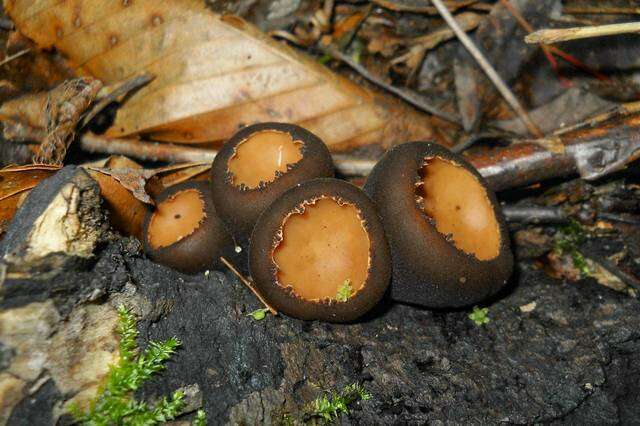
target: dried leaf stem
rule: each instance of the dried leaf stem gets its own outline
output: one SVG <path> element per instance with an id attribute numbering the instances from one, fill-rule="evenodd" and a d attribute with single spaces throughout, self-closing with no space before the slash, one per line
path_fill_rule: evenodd
<path id="1" fill-rule="evenodd" d="M 278 314 L 278 311 L 269 304 L 258 291 L 249 280 L 242 275 L 226 258 L 220 257 L 221 262 L 235 275 L 239 278 L 242 283 L 249 288 L 260 301 L 274 316 Z"/>
<path id="2" fill-rule="evenodd" d="M 562 41 L 566 41 L 580 39 L 606 36 L 630 33 L 640 33 L 640 22 L 630 22 L 628 23 L 613 24 L 596 26 L 576 27 L 560 29 L 542 29 L 530 34 L 525 37 L 525 42 L 531 44 L 539 43 L 550 44 Z"/>
<path id="3" fill-rule="evenodd" d="M 445 21 L 452 29 L 458 38 L 489 78 L 507 102 L 520 118 L 523 122 L 531 134 L 537 137 L 542 137 L 543 134 L 531 119 L 526 111 L 490 63 L 475 45 L 471 39 L 460 27 L 445 5 L 439 0 L 431 0 L 431 1 Z"/>

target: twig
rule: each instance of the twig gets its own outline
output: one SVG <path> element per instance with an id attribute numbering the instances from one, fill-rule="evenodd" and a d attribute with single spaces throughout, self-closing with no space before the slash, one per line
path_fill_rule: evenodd
<path id="1" fill-rule="evenodd" d="M 563 8 L 563 13 L 570 14 L 629 14 L 631 15 L 640 14 L 640 7 L 624 7 L 602 6 L 575 6 L 565 5 Z"/>
<path id="2" fill-rule="evenodd" d="M 166 143 L 150 142 L 141 141 L 136 139 L 112 138 L 107 138 L 90 133 L 86 133 L 80 140 L 81 147 L 85 150 L 90 152 L 108 154 L 118 154 L 146 161 L 189 162 L 211 162 L 215 157 L 218 151 L 190 147 Z"/>
<path id="3" fill-rule="evenodd" d="M 431 14 L 436 14 L 438 13 L 437 9 L 432 6 L 423 6 L 419 4 L 415 5 L 410 2 L 395 2 L 391 0 L 372 0 L 373 3 L 390 10 L 401 12 L 407 12 Z M 446 7 L 451 11 L 455 11 L 461 8 L 472 6 L 479 1 L 477 0 L 462 0 L 460 1 L 447 1 Z"/>
<path id="4" fill-rule="evenodd" d="M 530 44 L 539 43 L 549 44 L 561 41 L 565 41 L 579 39 L 631 33 L 636 33 L 640 32 L 640 22 L 630 22 L 628 23 L 615 24 L 596 26 L 578 27 L 559 29 L 542 29 L 530 34 L 525 37 L 525 42 Z"/>
<path id="5" fill-rule="evenodd" d="M 0 66 L 4 65 L 28 53 L 31 51 L 31 48 L 27 48 L 20 51 L 5 58 L 4 60 L 0 61 Z"/>
<path id="6" fill-rule="evenodd" d="M 526 224 L 557 224 L 566 223 L 569 219 L 562 209 L 557 207 L 507 205 L 502 208 L 505 219 L 509 222 L 514 222 Z"/>
<path id="7" fill-rule="evenodd" d="M 226 258 L 220 257 L 221 262 L 235 275 L 239 278 L 242 283 L 249 288 L 260 301 L 274 316 L 278 314 L 278 311 L 269 304 L 262 296 L 249 280 L 242 275 Z"/>
<path id="8" fill-rule="evenodd" d="M 452 15 L 447 8 L 442 2 L 442 0 L 431 0 L 432 4 L 436 7 L 439 13 L 455 33 L 458 38 L 465 47 L 474 58 L 507 102 L 520 118 L 523 122 L 531 134 L 537 137 L 542 137 L 543 133 L 538 128 L 528 115 L 525 110 L 501 78 L 493 67 L 475 45 L 468 35 L 461 29 Z"/>
<path id="9" fill-rule="evenodd" d="M 332 45 L 322 46 L 323 51 L 335 59 L 340 61 L 347 65 L 367 80 L 374 84 L 395 95 L 419 109 L 427 112 L 453 123 L 459 124 L 459 118 L 451 114 L 445 112 L 429 104 L 423 99 L 410 91 L 400 88 L 394 86 L 385 82 L 372 74 L 363 66 L 352 60 L 353 59 Z"/>

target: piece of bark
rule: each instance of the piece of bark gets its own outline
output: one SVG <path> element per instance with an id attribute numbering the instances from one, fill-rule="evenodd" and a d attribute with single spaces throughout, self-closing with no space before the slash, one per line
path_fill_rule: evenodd
<path id="1" fill-rule="evenodd" d="M 83 170 L 74 166 L 67 166 L 50 178 L 43 181 L 31 192 L 14 217 L 4 237 L 0 243 L 0 261 L 4 266 L 7 276 L 30 276 L 44 279 L 63 268 L 69 259 L 86 259 L 91 257 L 95 246 L 105 233 L 106 218 L 101 207 L 101 198 L 98 184 Z"/>

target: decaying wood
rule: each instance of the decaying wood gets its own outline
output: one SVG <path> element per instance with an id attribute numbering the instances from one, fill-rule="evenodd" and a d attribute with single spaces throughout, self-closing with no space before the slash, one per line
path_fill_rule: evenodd
<path id="1" fill-rule="evenodd" d="M 636 33 L 640 33 L 640 22 L 623 23 L 597 26 L 567 28 L 559 29 L 542 29 L 530 34 L 525 37 L 525 42 L 531 44 L 537 43 L 550 44 L 563 41 L 623 34 Z"/>
<path id="2" fill-rule="evenodd" d="M 590 121 L 558 133 L 548 138 L 514 143 L 508 147 L 468 156 L 468 159 L 487 180 L 492 189 L 499 190 L 526 185 L 552 178 L 568 176 L 578 173 L 584 179 L 596 179 L 623 168 L 640 157 L 640 117 L 639 104 L 635 103 L 616 110 L 614 114 L 605 114 Z"/>
<path id="3" fill-rule="evenodd" d="M 106 220 L 101 204 L 101 199 L 98 184 L 83 170 L 74 166 L 68 166 L 36 187 L 17 212 L 5 236 L 0 242 L 0 262 L 6 266 L 7 277 L 19 277 L 37 275 L 43 279 L 63 269 L 64 265 L 72 258 L 90 258 L 96 245 L 107 229 L 101 226 Z"/>
<path id="4" fill-rule="evenodd" d="M 107 134 L 112 137 L 121 137 L 144 133 L 156 140 L 193 143 L 225 140 L 242 125 L 260 121 L 280 121 L 300 124 L 320 136 L 333 151 L 374 143 L 394 144 L 406 140 L 429 137 L 432 133 L 428 117 L 372 92 L 336 75 L 292 49 L 267 37 L 251 25 L 236 17 L 215 15 L 200 2 L 189 0 L 162 2 L 148 0 L 103 3 L 92 0 L 74 2 L 15 0 L 4 5 L 19 30 L 42 47 L 54 46 L 69 58 L 77 71 L 90 74 L 108 84 L 122 81 L 143 70 L 153 75 L 156 79 L 128 99 L 118 112 L 113 126 Z"/>
<path id="5" fill-rule="evenodd" d="M 543 137 L 542 133 L 533 122 L 528 115 L 526 111 L 493 67 L 476 46 L 469 36 L 460 27 L 455 19 L 441 0 L 431 0 L 434 6 L 443 18 L 452 29 L 460 41 L 475 60 L 507 102 L 520 118 L 526 126 L 530 133 L 536 137 Z"/>

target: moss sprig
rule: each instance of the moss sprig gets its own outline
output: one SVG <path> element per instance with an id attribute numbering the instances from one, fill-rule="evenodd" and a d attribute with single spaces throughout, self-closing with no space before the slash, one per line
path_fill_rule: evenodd
<path id="1" fill-rule="evenodd" d="M 558 229 L 558 233 L 555 240 L 554 251 L 560 255 L 567 254 L 571 257 L 573 264 L 580 272 L 584 276 L 591 276 L 592 272 L 583 254 L 580 252 L 578 247 L 586 240 L 586 233 L 583 227 L 576 220 L 571 220 L 568 224 L 563 226 Z"/>
<path id="2" fill-rule="evenodd" d="M 185 406 L 183 391 L 176 391 L 169 397 L 162 397 L 155 405 L 151 406 L 145 402 L 135 400 L 133 394 L 149 379 L 166 368 L 165 363 L 175 352 L 182 343 L 174 337 L 162 342 L 152 341 L 141 354 L 136 343 L 138 335 L 136 319 L 130 311 L 121 305 L 118 309 L 118 324 L 117 331 L 120 337 L 119 352 L 120 357 L 118 363 L 111 366 L 106 382 L 98 391 L 97 395 L 91 402 L 88 411 L 82 412 L 76 405 L 70 408 L 71 413 L 79 423 L 87 425 L 153 425 L 173 420 Z M 199 412 L 194 423 L 204 418 L 204 412 Z"/>
<path id="3" fill-rule="evenodd" d="M 365 401 L 371 399 L 371 394 L 361 385 L 357 383 L 353 383 L 344 387 L 342 391 L 338 392 L 326 392 L 321 396 L 314 400 L 305 411 L 304 416 L 305 420 L 316 418 L 328 423 L 333 421 L 341 414 L 348 414 L 350 405 L 359 401 Z"/>

